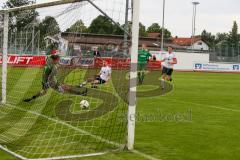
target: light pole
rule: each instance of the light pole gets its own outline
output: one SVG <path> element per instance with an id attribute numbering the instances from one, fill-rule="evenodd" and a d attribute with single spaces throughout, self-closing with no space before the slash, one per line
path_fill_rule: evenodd
<path id="1" fill-rule="evenodd" d="M 192 2 L 193 6 L 193 10 L 192 25 L 192 34 L 191 41 L 192 51 L 193 49 L 193 41 L 195 36 L 196 28 L 196 6 L 200 4 L 199 2 Z"/>
<path id="2" fill-rule="evenodd" d="M 165 26 L 164 28 L 165 22 L 165 0 L 163 0 L 163 11 L 162 24 L 162 33 L 161 46 L 161 51 L 163 51 L 164 45 L 164 34 Z"/>

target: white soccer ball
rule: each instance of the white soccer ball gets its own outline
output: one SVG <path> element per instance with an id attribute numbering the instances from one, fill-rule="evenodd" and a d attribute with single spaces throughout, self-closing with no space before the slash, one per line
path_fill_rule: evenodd
<path id="1" fill-rule="evenodd" d="M 80 108 L 85 109 L 89 108 L 89 104 L 90 105 L 88 101 L 86 100 L 82 100 L 80 103 Z"/>

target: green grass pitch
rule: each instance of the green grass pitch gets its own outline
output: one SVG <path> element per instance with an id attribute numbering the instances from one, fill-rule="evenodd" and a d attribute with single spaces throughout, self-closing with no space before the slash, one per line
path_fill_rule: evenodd
<path id="1" fill-rule="evenodd" d="M 174 72 L 174 87 L 173 91 L 163 96 L 139 97 L 137 100 L 138 104 L 137 109 L 139 117 L 137 117 L 135 147 L 138 153 L 132 153 L 124 151 L 120 152 L 113 152 L 102 156 L 86 158 L 79 159 L 93 160 L 97 159 L 102 160 L 114 159 L 119 160 L 127 159 L 140 160 L 148 159 L 177 160 L 236 160 L 240 158 L 240 137 L 239 133 L 240 129 L 240 98 L 240 74 L 206 73 L 186 73 Z M 14 81 L 8 81 L 9 97 L 12 101 L 11 103 L 16 103 L 29 110 L 33 109 L 41 111 L 47 116 L 51 116 L 53 108 L 44 108 L 44 105 L 48 106 L 50 102 L 54 104 L 55 92 L 47 93 L 51 98 L 44 102 L 44 98 L 39 98 L 39 105 L 30 107 L 26 106 L 15 97 L 21 97 L 21 93 L 13 92 L 18 88 L 14 88 Z M 9 126 L 20 120 L 20 116 L 27 113 L 17 110 L 11 110 L 11 117 L 6 117 L 5 113 L 9 113 L 8 108 L 1 107 L 0 110 L 0 131 L 1 135 Z M 32 117 L 31 121 L 36 121 L 31 128 L 30 133 L 26 133 L 24 137 L 19 137 L 18 144 L 26 143 L 31 145 L 30 139 L 38 137 L 47 136 L 39 133 L 34 129 L 49 122 L 40 122 L 36 117 Z M 31 83 L 37 86 L 30 89 L 23 86 L 21 88 L 30 90 L 23 96 L 28 96 L 36 92 L 40 87 L 39 82 L 41 78 L 41 70 L 29 69 L 31 72 L 31 76 L 37 76 Z M 27 82 L 29 74 L 25 73 L 22 68 L 10 68 L 8 74 L 16 79 L 22 79 L 20 83 Z M 157 88 L 156 84 L 152 83 L 139 87 L 139 91 L 150 91 Z M 16 159 L 3 151 L 0 151 L 0 160 L 14 160 Z M 76 73 L 68 77 L 65 82 L 79 83 L 78 81 L 74 82 L 70 79 L 83 71 L 76 71 Z M 73 106 L 71 112 L 77 113 L 82 112 Z M 152 75 L 158 76 L 160 72 L 153 72 Z M 67 151 L 71 153 L 71 147 L 68 146 Z M 109 83 L 108 89 L 113 87 Z M 73 101 L 80 101 L 77 97 Z M 115 91 L 111 88 L 109 93 Z M 94 121 L 96 126 L 99 121 Z M 51 143 L 57 143 L 52 141 L 47 141 Z M 15 149 L 20 149 L 16 147 L 11 146 Z M 25 148 L 25 151 L 32 151 Z M 93 103 L 98 100 L 93 99 Z M 78 146 L 80 150 L 83 146 Z M 91 146 L 86 146 L 90 150 Z M 58 128 L 63 126 L 54 126 Z M 102 121 L 104 122 L 104 114 Z M 159 80 L 153 79 L 157 82 Z M 112 115 L 114 118 L 114 111 Z M 55 133 L 56 135 L 62 133 Z"/>

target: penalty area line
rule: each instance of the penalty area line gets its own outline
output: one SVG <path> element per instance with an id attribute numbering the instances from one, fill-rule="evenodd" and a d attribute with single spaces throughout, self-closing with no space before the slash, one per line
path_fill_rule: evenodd
<path id="1" fill-rule="evenodd" d="M 166 99 L 172 101 L 173 101 L 181 103 L 190 104 L 194 105 L 201 106 L 209 108 L 218 109 L 227 111 L 236 112 L 240 112 L 240 110 L 227 108 L 223 107 L 221 107 L 213 105 L 204 104 L 191 102 L 184 101 L 175 99 L 165 98 Z"/>
<path id="2" fill-rule="evenodd" d="M 149 160 L 162 160 L 160 159 L 159 159 L 144 153 L 137 150 L 132 150 L 131 152 L 139 155 L 140 156 L 141 156 Z"/>

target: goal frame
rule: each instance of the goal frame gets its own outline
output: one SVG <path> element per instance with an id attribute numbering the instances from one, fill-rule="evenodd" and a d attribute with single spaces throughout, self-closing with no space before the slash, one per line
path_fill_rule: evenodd
<path id="1" fill-rule="evenodd" d="M 128 123 L 127 128 L 127 147 L 129 151 L 134 150 L 135 128 L 136 101 L 137 83 L 137 61 L 138 57 L 139 35 L 139 20 L 140 4 L 140 0 L 132 0 L 132 32 L 130 35 L 123 27 L 119 26 L 125 33 L 131 37 L 131 46 L 130 50 L 131 56 L 130 78 L 129 82 L 130 86 L 129 91 L 129 99 L 127 119 Z M 0 14 L 4 15 L 3 46 L 3 51 L 2 58 L 3 62 L 2 67 L 2 99 L 1 103 L 6 105 L 7 101 L 7 71 L 8 51 L 8 42 L 9 14 L 12 12 L 27 10 L 31 9 L 35 9 L 53 6 L 66 4 L 80 2 L 88 2 L 92 5 L 111 20 L 115 23 L 110 17 L 103 13 L 104 11 L 98 9 L 91 0 L 55 0 L 57 1 L 28 5 L 19 7 L 4 9 L 0 10 Z M 0 149 L 4 150 L 9 153 L 19 158 L 25 159 L 19 155 L 17 155 L 13 152 L 0 145 Z M 67 157 L 70 158 L 72 157 Z"/>

